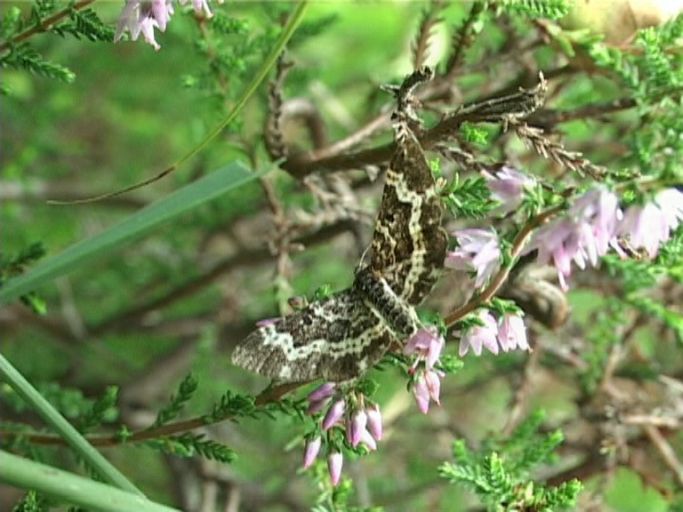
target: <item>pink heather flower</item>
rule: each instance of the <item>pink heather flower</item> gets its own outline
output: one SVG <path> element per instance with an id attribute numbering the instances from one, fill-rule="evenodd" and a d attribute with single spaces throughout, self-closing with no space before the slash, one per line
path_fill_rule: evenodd
<path id="1" fill-rule="evenodd" d="M 194 10 L 196 14 L 205 16 L 207 18 L 212 18 L 213 14 L 210 9 L 207 0 L 191 0 L 192 5 Z M 186 5 L 188 2 L 188 0 L 179 0 L 181 5 Z M 220 0 L 219 3 L 223 3 Z"/>
<path id="2" fill-rule="evenodd" d="M 274 317 L 270 318 L 267 318 L 257 321 L 256 324 L 257 327 L 266 327 L 273 326 L 279 322 L 280 321 L 280 317 Z"/>
<path id="3" fill-rule="evenodd" d="M 597 265 L 599 256 L 604 256 L 611 246 L 616 247 L 616 238 L 619 222 L 622 218 L 622 213 L 618 206 L 618 199 L 613 193 L 602 187 L 595 187 L 587 192 L 576 201 L 565 215 L 558 218 L 539 229 L 535 234 L 525 253 L 538 249 L 538 262 L 543 265 L 552 262 L 557 270 L 560 284 L 564 291 L 568 289 L 567 280 L 571 274 L 571 262 L 574 261 L 582 270 L 589 263 L 593 266 Z"/>
<path id="4" fill-rule="evenodd" d="M 329 402 L 335 391 L 336 383 L 329 382 L 320 386 L 310 393 L 308 396 L 309 403 L 307 411 L 309 415 L 314 415 L 321 411 Z"/>
<path id="5" fill-rule="evenodd" d="M 440 405 L 440 379 L 444 376 L 443 372 L 429 369 L 420 373 L 416 379 L 414 384 L 413 391 L 418 407 L 423 414 L 428 414 L 430 401 L 434 401 L 438 405 Z"/>
<path id="6" fill-rule="evenodd" d="M 311 392 L 308 396 L 308 400 L 311 402 L 316 402 L 328 399 L 334 394 L 336 387 L 336 383 L 332 382 L 326 382 Z"/>
<path id="7" fill-rule="evenodd" d="M 534 179 L 509 166 L 505 166 L 493 174 L 486 172 L 483 173 L 490 191 L 493 199 L 501 203 L 499 207 L 494 212 L 500 214 L 504 214 L 514 210 L 520 206 L 523 200 L 525 189 L 532 187 L 536 184 Z"/>
<path id="8" fill-rule="evenodd" d="M 655 197 L 655 201 L 659 206 L 665 217 L 669 230 L 672 231 L 676 230 L 679 224 L 683 222 L 683 192 L 675 188 L 670 188 L 660 191 Z"/>
<path id="9" fill-rule="evenodd" d="M 476 356 L 480 356 L 482 352 L 482 347 L 487 348 L 491 353 L 498 354 L 499 349 L 497 341 L 498 329 L 497 322 L 487 310 L 483 309 L 479 311 L 478 316 L 483 325 L 475 325 L 468 329 L 461 337 L 459 348 L 459 354 L 461 357 L 467 354 L 471 347 Z"/>
<path id="10" fill-rule="evenodd" d="M 424 378 L 424 374 L 421 374 L 416 380 L 414 384 L 413 391 L 418 407 L 423 414 L 427 414 L 429 409 L 430 397 L 429 390 L 427 386 L 426 380 Z"/>
<path id="11" fill-rule="evenodd" d="M 661 191 L 655 196 L 655 200 L 642 206 L 631 206 L 627 211 L 619 227 L 619 234 L 627 236 L 633 248 L 644 248 L 652 259 L 656 256 L 661 245 L 670 238 L 672 231 L 676 229 L 683 220 L 683 193 L 673 187 Z"/>
<path id="12" fill-rule="evenodd" d="M 335 402 L 329 409 L 326 414 L 324 418 L 322 426 L 323 430 L 327 431 L 333 426 L 341 419 L 344 414 L 346 405 L 344 399 L 340 399 Z"/>
<path id="13" fill-rule="evenodd" d="M 631 245 L 635 248 L 644 248 L 651 258 L 655 257 L 662 242 L 669 238 L 668 226 L 665 216 L 658 206 L 653 203 L 648 203 L 643 206 L 632 206 L 627 210 L 619 230 L 622 235 L 627 236 Z"/>
<path id="14" fill-rule="evenodd" d="M 126 4 L 120 15 L 114 39 L 115 42 L 121 39 L 124 32 L 129 31 L 132 40 L 136 40 L 142 32 L 144 40 L 151 45 L 158 51 L 161 48 L 155 39 L 154 29 L 157 28 L 163 32 L 166 28 L 168 22 L 174 11 L 170 0 L 126 0 Z"/>
<path id="15" fill-rule="evenodd" d="M 457 270 L 476 271 L 475 287 L 481 288 L 500 267 L 501 257 L 497 235 L 494 231 L 481 229 L 463 229 L 452 233 L 458 242 L 459 248 L 446 254 L 445 266 Z"/>
<path id="16" fill-rule="evenodd" d="M 316 436 L 316 437 L 307 441 L 304 454 L 303 469 L 309 468 L 314 462 L 320 450 L 322 441 L 320 436 Z"/>
<path id="17" fill-rule="evenodd" d="M 427 368 L 431 369 L 438 360 L 446 342 L 435 327 L 431 327 L 419 329 L 409 340 L 404 347 L 404 354 L 408 355 L 417 354 L 419 359 L 424 359 Z"/>
<path id="18" fill-rule="evenodd" d="M 339 452 L 332 452 L 328 457 L 327 464 L 328 462 L 328 470 L 331 482 L 333 486 L 337 486 L 340 480 L 343 463 L 343 455 Z"/>
<path id="19" fill-rule="evenodd" d="M 367 428 L 374 439 L 378 441 L 382 440 L 383 432 L 382 419 L 380 410 L 378 404 L 374 404 L 366 409 L 367 419 Z"/>
<path id="20" fill-rule="evenodd" d="M 368 417 L 364 410 L 358 410 L 353 416 L 349 422 L 347 422 L 347 436 L 350 443 L 355 448 L 361 441 L 362 436 L 366 429 Z"/>
<path id="21" fill-rule="evenodd" d="M 498 322 L 498 339 L 502 350 L 506 352 L 518 348 L 522 350 L 529 350 L 530 348 L 528 344 L 525 324 L 521 316 L 507 312 Z"/>
<path id="22" fill-rule="evenodd" d="M 377 451 L 377 445 L 376 441 L 367 429 L 363 429 L 360 438 L 360 442 L 366 446 L 370 451 Z"/>

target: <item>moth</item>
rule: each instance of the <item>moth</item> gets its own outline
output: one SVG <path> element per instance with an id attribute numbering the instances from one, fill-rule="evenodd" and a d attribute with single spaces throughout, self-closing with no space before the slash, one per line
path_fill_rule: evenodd
<path id="1" fill-rule="evenodd" d="M 237 346 L 231 358 L 234 364 L 282 383 L 311 381 L 318 378 L 339 382 L 358 377 L 375 365 L 392 345 L 410 337 L 419 329 L 419 322 L 414 308 L 430 293 L 442 269 L 447 247 L 447 236 L 441 225 L 443 210 L 438 188 L 419 141 L 413 129 L 417 121 L 413 108 L 415 87 L 431 77 L 431 70 L 423 68 L 408 76 L 400 87 L 392 89 L 398 102 L 393 118 L 396 148 L 387 171 L 381 202 L 370 246 L 371 255 L 367 263 L 360 263 L 351 286 L 320 301 L 316 301 L 270 325 L 259 327 Z"/>

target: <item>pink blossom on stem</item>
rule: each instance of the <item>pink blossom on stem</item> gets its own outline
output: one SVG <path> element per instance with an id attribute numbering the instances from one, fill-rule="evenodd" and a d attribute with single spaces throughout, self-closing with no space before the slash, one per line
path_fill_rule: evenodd
<path id="1" fill-rule="evenodd" d="M 440 406 L 440 379 L 444 376 L 443 372 L 431 369 L 426 369 L 418 374 L 414 382 L 413 391 L 418 407 L 423 414 L 428 414 L 430 402 L 433 401 Z"/>
<path id="2" fill-rule="evenodd" d="M 343 463 L 343 455 L 339 452 L 334 452 L 329 455 L 327 460 L 328 466 L 328 470 L 331 482 L 333 486 L 337 486 L 340 480 Z"/>
<path id="3" fill-rule="evenodd" d="M 425 383 L 426 383 L 430 398 L 433 401 L 438 405 L 440 405 L 440 379 L 441 375 L 437 371 L 431 370 L 427 370 L 424 374 Z"/>
<path id="4" fill-rule="evenodd" d="M 307 410 L 308 414 L 313 415 L 319 413 L 329 402 L 335 391 L 336 383 L 328 382 L 318 387 L 308 395 L 309 404 Z"/>
<path id="5" fill-rule="evenodd" d="M 256 324 L 257 327 L 268 327 L 273 326 L 279 322 L 281 318 L 279 317 L 270 317 L 272 318 L 267 318 L 257 321 Z"/>
<path id="6" fill-rule="evenodd" d="M 367 429 L 363 429 L 361 433 L 360 439 L 360 443 L 364 444 L 370 451 L 377 451 L 377 445 L 376 441 Z"/>
<path id="7" fill-rule="evenodd" d="M 368 418 L 367 413 L 363 410 L 359 410 L 353 415 L 349 424 L 347 424 L 347 434 L 350 444 L 355 448 L 361 441 L 362 436 L 366 429 Z"/>
<path id="8" fill-rule="evenodd" d="M 418 358 L 425 360 L 426 367 L 431 369 L 438 360 L 446 342 L 435 327 L 429 327 L 420 329 L 409 339 L 404 348 L 404 353 L 407 355 L 417 354 Z"/>
<path id="9" fill-rule="evenodd" d="M 414 384 L 413 388 L 413 392 L 419 409 L 423 414 L 427 414 L 429 410 L 430 396 L 428 387 L 425 379 L 424 374 L 420 374 L 417 378 Z"/>
<path id="10" fill-rule="evenodd" d="M 501 259 L 498 237 L 494 231 L 481 229 L 464 229 L 451 233 L 456 239 L 459 246 L 456 250 L 448 252 L 444 263 L 446 267 L 458 270 L 472 271 L 476 273 L 475 286 L 480 289 L 500 267 Z"/>
<path id="11" fill-rule="evenodd" d="M 307 398 L 311 402 L 315 402 L 328 399 L 328 398 L 332 397 L 336 389 L 336 383 L 332 382 L 326 382 L 318 387 L 309 394 Z"/>
<path id="12" fill-rule="evenodd" d="M 304 454 L 303 469 L 309 468 L 314 462 L 319 452 L 321 447 L 322 441 L 320 436 L 316 436 L 316 437 L 307 441 Z"/>
<path id="13" fill-rule="evenodd" d="M 593 266 L 597 265 L 599 257 L 607 253 L 610 247 L 616 246 L 616 237 L 622 213 L 618 206 L 618 200 L 614 194 L 603 187 L 596 187 L 589 190 L 575 202 L 565 215 L 557 218 L 539 229 L 535 234 L 525 253 L 538 249 L 538 262 L 543 265 L 551 263 L 556 267 L 560 284 L 564 291 L 568 289 L 567 281 L 571 274 L 571 264 L 573 260 L 582 270 L 589 263 Z"/>
<path id="14" fill-rule="evenodd" d="M 502 350 L 506 352 L 518 348 L 522 350 L 529 350 L 530 348 L 528 344 L 525 324 L 521 316 L 510 313 L 506 313 L 499 319 L 498 326 L 498 339 Z"/>
<path id="15" fill-rule="evenodd" d="M 683 220 L 683 193 L 673 187 L 661 191 L 656 195 L 654 201 L 641 206 L 637 205 L 629 207 L 619 227 L 619 234 L 628 238 L 631 245 L 635 248 L 644 248 L 652 259 L 656 256 L 662 243 L 666 242 L 670 237 L 672 231 L 676 229 Z"/>
<path id="16" fill-rule="evenodd" d="M 663 213 L 670 232 L 676 230 L 683 221 L 683 192 L 676 188 L 669 188 L 658 192 L 655 197 L 655 201 L 658 205 Z"/>
<path id="17" fill-rule="evenodd" d="M 322 428 L 326 431 L 328 430 L 338 422 L 339 422 L 344 414 L 346 405 L 344 399 L 340 399 L 335 402 L 328 410 L 323 420 Z"/>
<path id="18" fill-rule="evenodd" d="M 367 427 L 370 433 L 375 440 L 380 441 L 383 435 L 383 430 L 381 413 L 378 404 L 374 404 L 366 409 L 367 419 Z"/>
<path id="19" fill-rule="evenodd" d="M 504 166 L 498 171 L 492 174 L 487 172 L 483 173 L 492 197 L 502 204 L 494 211 L 499 214 L 505 214 L 518 208 L 523 201 L 525 189 L 535 186 L 535 180 L 521 172 L 509 166 Z"/>
<path id="20" fill-rule="evenodd" d="M 498 354 L 499 349 L 497 341 L 498 329 L 497 322 L 487 310 L 483 309 L 478 312 L 478 317 L 483 325 L 474 325 L 461 335 L 459 347 L 459 354 L 461 357 L 467 354 L 470 348 L 478 357 L 482 352 L 482 347 L 487 348 L 491 353 Z"/>
<path id="21" fill-rule="evenodd" d="M 170 0 L 126 0 L 126 3 L 119 17 L 114 39 L 115 42 L 121 39 L 124 32 L 129 31 L 132 40 L 136 40 L 142 32 L 144 40 L 151 45 L 158 51 L 160 46 L 155 39 L 154 29 L 157 28 L 163 32 L 165 30 L 170 17 L 173 13 L 173 8 Z"/>
<path id="22" fill-rule="evenodd" d="M 205 16 L 207 18 L 212 18 L 213 14 L 210 9 L 208 4 L 208 0 L 191 0 L 192 5 L 194 10 L 196 14 Z M 188 0 L 179 0 L 182 6 L 188 3 Z"/>

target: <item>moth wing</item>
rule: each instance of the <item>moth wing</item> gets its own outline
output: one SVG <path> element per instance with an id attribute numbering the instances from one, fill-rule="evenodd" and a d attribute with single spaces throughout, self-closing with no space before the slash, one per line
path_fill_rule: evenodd
<path id="1" fill-rule="evenodd" d="M 343 381 L 359 376 L 376 363 L 395 340 L 395 336 L 382 318 L 368 306 L 354 289 L 347 289 L 319 302 L 315 302 L 271 325 L 260 327 L 251 333 L 233 352 L 232 361 L 235 365 L 280 382 L 302 382 L 322 378 L 331 381 Z"/>
<path id="2" fill-rule="evenodd" d="M 384 278 L 397 295 L 413 305 L 420 304 L 433 288 L 443 264 L 447 248 L 447 236 L 441 225 L 443 209 L 434 178 L 419 141 L 407 126 L 397 129 L 397 149 L 387 171 L 381 204 L 371 244 L 372 252 L 370 267 Z"/>

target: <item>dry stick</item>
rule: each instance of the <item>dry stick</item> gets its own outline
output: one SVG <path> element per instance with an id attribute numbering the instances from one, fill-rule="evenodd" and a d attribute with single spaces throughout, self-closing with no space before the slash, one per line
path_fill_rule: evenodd
<path id="1" fill-rule="evenodd" d="M 37 24 L 21 33 L 15 36 L 10 40 L 0 44 L 0 52 L 9 48 L 13 45 L 23 41 L 38 33 L 44 32 L 63 18 L 69 16 L 72 11 L 82 9 L 96 0 L 80 0 L 72 6 L 68 7 L 41 21 Z"/>
<path id="2" fill-rule="evenodd" d="M 652 425 L 647 425 L 643 428 L 647 436 L 659 453 L 666 465 L 671 469 L 680 485 L 683 485 L 683 465 L 678 458 L 673 448 L 660 432 L 658 428 Z"/>

